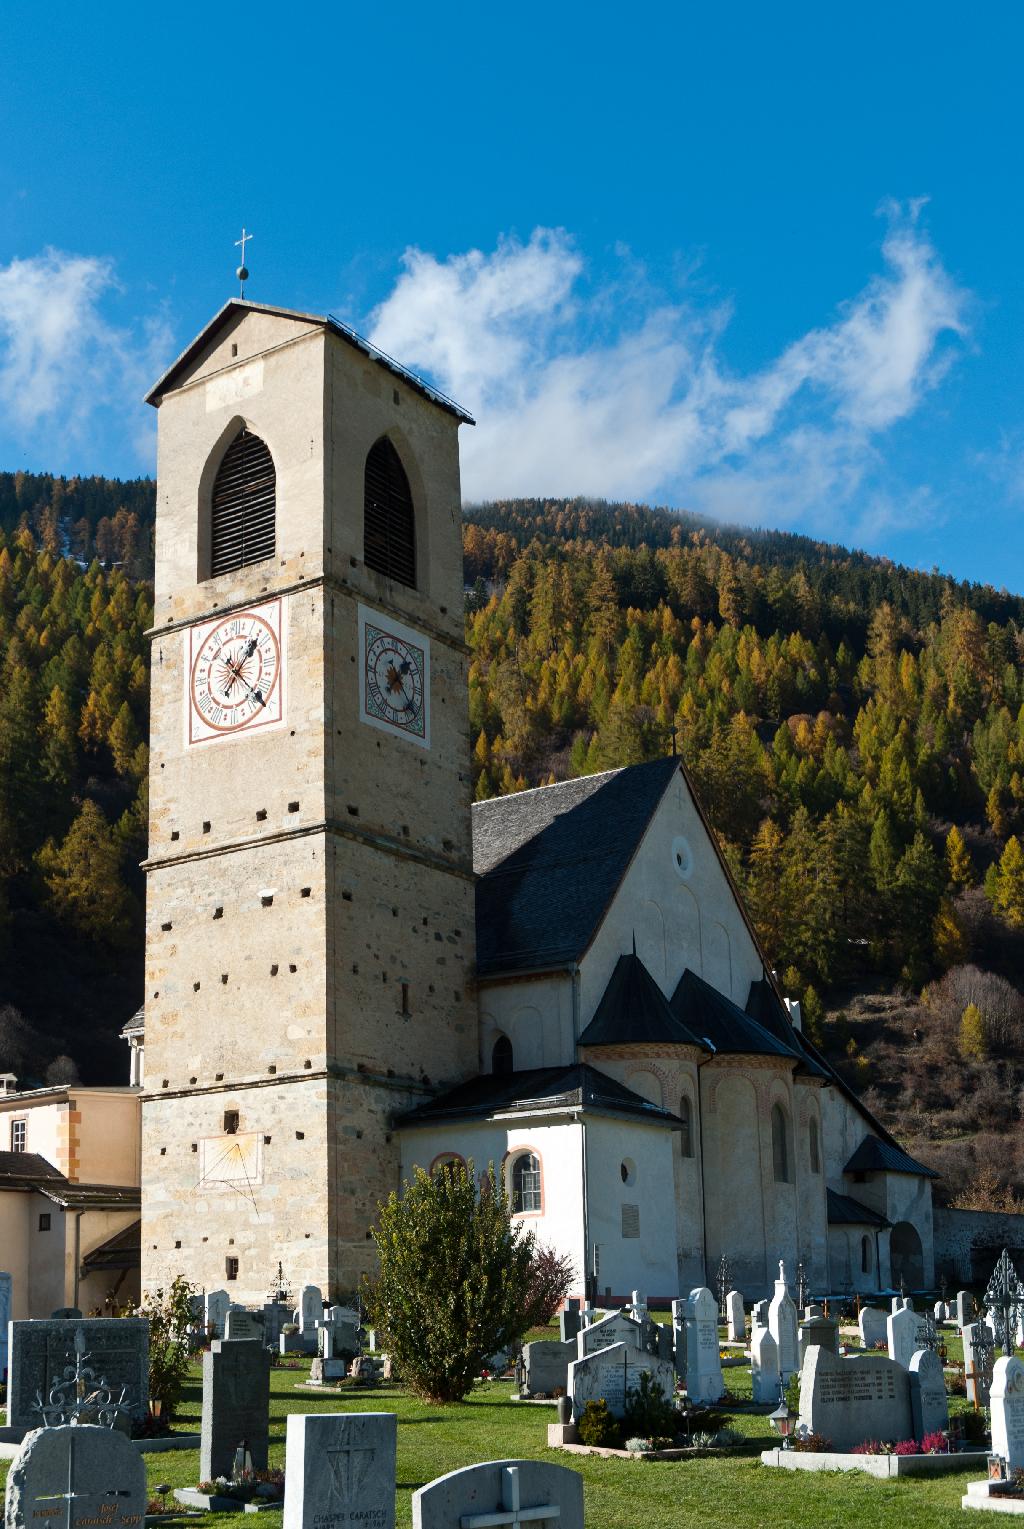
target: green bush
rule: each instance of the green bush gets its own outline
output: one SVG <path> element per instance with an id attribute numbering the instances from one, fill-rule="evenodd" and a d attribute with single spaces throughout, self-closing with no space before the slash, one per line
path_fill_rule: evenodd
<path id="1" fill-rule="evenodd" d="M 605 1399 L 587 1402 L 578 1424 L 578 1431 L 581 1442 L 587 1445 L 595 1447 L 617 1448 L 621 1446 L 623 1431 L 622 1425 L 609 1411 Z"/>
<path id="2" fill-rule="evenodd" d="M 190 1360 L 190 1333 L 193 1322 L 191 1301 L 198 1293 L 198 1288 L 187 1281 L 183 1275 L 177 1275 L 168 1290 L 158 1289 L 148 1296 L 138 1312 L 149 1321 L 149 1402 L 160 1402 L 164 1418 L 170 1418 L 181 1398 L 188 1375 Z"/>
<path id="3" fill-rule="evenodd" d="M 369 1323 L 376 1328 L 378 1339 L 414 1392 L 434 1403 L 462 1401 L 492 1357 L 519 1346 L 529 1326 L 534 1237 L 513 1223 L 506 1194 L 491 1165 L 481 1187 L 477 1187 L 472 1165 L 455 1163 L 432 1176 L 421 1169 L 382 1205 L 373 1235 L 380 1264 L 379 1278 L 364 1288 Z"/>
<path id="4" fill-rule="evenodd" d="M 680 1419 L 676 1409 L 648 1370 L 640 1373 L 637 1387 L 628 1390 L 625 1403 L 623 1426 L 627 1434 L 649 1438 L 675 1437 L 680 1425 Z"/>

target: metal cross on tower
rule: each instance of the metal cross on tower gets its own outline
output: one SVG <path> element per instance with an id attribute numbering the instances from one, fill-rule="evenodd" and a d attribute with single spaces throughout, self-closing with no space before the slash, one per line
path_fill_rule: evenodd
<path id="1" fill-rule="evenodd" d="M 235 241 L 235 247 L 241 247 L 241 260 L 236 272 L 237 277 L 240 283 L 240 296 L 244 297 L 244 284 L 250 274 L 245 264 L 245 244 L 255 236 L 247 232 L 243 224 L 241 240 Z"/>
<path id="2" fill-rule="evenodd" d="M 502 1469 L 501 1507 L 489 1513 L 462 1515 L 460 1519 L 460 1529 L 516 1529 L 525 1524 L 537 1525 L 560 1520 L 560 1508 L 556 1505 L 521 1506 L 521 1496 L 518 1466 L 510 1466 Z"/>

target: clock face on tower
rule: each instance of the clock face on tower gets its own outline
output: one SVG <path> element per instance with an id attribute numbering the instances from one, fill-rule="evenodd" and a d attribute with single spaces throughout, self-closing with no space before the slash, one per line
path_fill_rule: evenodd
<path id="1" fill-rule="evenodd" d="M 429 721 L 429 639 L 394 619 L 360 606 L 358 612 L 359 630 L 360 694 L 361 717 L 364 722 L 428 748 L 430 744 Z"/>
<path id="2" fill-rule="evenodd" d="M 188 745 L 205 743 L 278 724 L 283 720 L 284 658 L 280 600 L 273 600 L 190 628 L 185 701 Z"/>

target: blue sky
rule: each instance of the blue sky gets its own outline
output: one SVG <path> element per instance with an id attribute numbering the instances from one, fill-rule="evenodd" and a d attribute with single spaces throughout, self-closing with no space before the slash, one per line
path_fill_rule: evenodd
<path id="1" fill-rule="evenodd" d="M 249 227 L 250 298 L 341 315 L 458 398 L 480 421 L 463 435 L 465 496 L 577 492 L 654 501 L 797 530 L 1024 592 L 1023 250 L 1020 65 L 1024 10 L 1011 4 L 709 5 L 312 5 L 48 6 L 5 0 L 0 38 L 0 467 L 126 475 L 154 468 L 154 420 L 140 394 L 233 291 L 234 239 Z"/>

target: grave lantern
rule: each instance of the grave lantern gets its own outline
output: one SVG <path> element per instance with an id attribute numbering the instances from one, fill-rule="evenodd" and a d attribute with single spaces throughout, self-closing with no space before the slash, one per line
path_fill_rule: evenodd
<path id="1" fill-rule="evenodd" d="M 777 1432 L 783 1441 L 783 1448 L 789 1448 L 789 1442 L 792 1426 L 792 1416 L 783 1394 L 780 1398 L 780 1403 L 777 1409 L 770 1415 L 768 1420 L 770 1424 Z"/>

